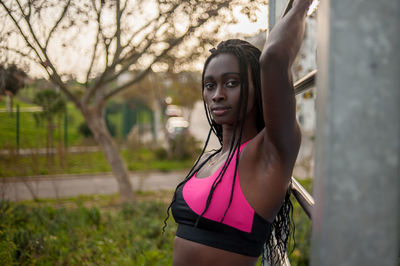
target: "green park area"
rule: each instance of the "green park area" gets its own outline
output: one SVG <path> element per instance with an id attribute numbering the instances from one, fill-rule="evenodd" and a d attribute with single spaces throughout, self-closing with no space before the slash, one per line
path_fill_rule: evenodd
<path id="1" fill-rule="evenodd" d="M 51 134 L 53 134 L 51 146 L 54 150 L 50 155 L 46 153 L 45 149 L 47 145 L 47 124 L 38 122 L 34 115 L 38 113 L 30 111 L 40 106 L 15 100 L 14 105 L 14 112 L 0 112 L 0 148 L 4 153 L 0 155 L 0 177 L 22 177 L 42 175 L 96 173 L 111 172 L 111 168 L 107 161 L 103 152 L 99 149 L 92 151 L 86 151 L 88 147 L 97 147 L 96 143 L 91 135 L 87 133 L 88 129 L 81 114 L 71 103 L 67 104 L 67 111 L 55 119 L 55 127 Z M 122 112 L 115 112 L 107 115 L 108 122 L 114 132 L 116 141 L 120 144 L 121 153 L 130 171 L 165 171 L 190 169 L 194 154 L 187 154 L 183 157 L 173 155 L 169 156 L 164 148 L 147 146 L 136 143 L 130 144 L 122 139 Z M 81 152 L 67 152 L 68 147 L 81 147 Z M 0 110 L 5 110 L 5 100 L 0 101 Z M 18 155 L 20 150 L 27 151 L 27 155 Z M 20 110 L 17 116 L 17 105 Z"/>
<path id="2" fill-rule="evenodd" d="M 17 1 L 1 1 L 0 14 L 2 25 L 0 43 L 0 265 L 171 265 L 176 225 L 171 216 L 165 224 L 168 208 L 177 182 L 168 180 L 169 189 L 137 190 L 132 181 L 139 176 L 135 172 L 160 173 L 161 179 L 172 173 L 189 171 L 202 149 L 203 143 L 192 133 L 195 129 L 200 136 L 203 131 L 189 126 L 198 114 L 191 116 L 196 104 L 202 100 L 202 66 L 211 49 L 224 39 L 231 38 L 228 28 L 239 21 L 235 10 L 240 10 L 242 19 L 255 22 L 259 8 L 266 10 L 265 1 L 135 1 Z M 288 254 L 292 265 L 308 265 L 311 222 L 292 195 L 295 237 L 290 240 Z M 89 185 L 78 187 L 86 191 L 61 197 L 56 182 L 75 179 L 82 182 L 81 173 L 91 177 Z M 94 178 L 105 173 L 116 183 L 118 192 L 90 194 L 88 190 Z M 265 25 L 250 33 L 235 34 L 237 38 L 256 38 L 258 43 L 265 42 Z M 57 196 L 40 196 L 36 191 L 44 181 L 53 182 L 48 189 Z M 301 184 L 310 192 L 312 185 L 312 179 L 302 179 Z M 23 200 L 13 195 L 30 193 L 34 200 Z"/>
<path id="3" fill-rule="evenodd" d="M 119 202 L 118 195 L 97 195 L 55 199 L 38 199 L 34 201 L 14 202 L 0 201 L 0 261 L 2 265 L 77 265 L 171 265 L 173 241 L 176 224 L 170 218 L 164 233 L 162 230 L 167 209 L 173 191 L 150 191 L 137 193 L 137 203 L 133 205 Z M 33 112 L 20 112 L 20 150 L 33 149 L 29 155 L 18 155 L 16 143 L 16 113 L 1 112 L 0 129 L 1 149 L 10 153 L 0 155 L 0 177 L 26 177 L 40 175 L 49 176 L 67 174 L 111 172 L 111 169 L 102 151 L 70 153 L 65 151 L 64 134 L 68 133 L 68 146 L 83 147 L 95 145 L 95 141 L 78 130 L 83 121 L 82 115 L 72 105 L 68 103 L 68 129 L 64 132 L 64 118 L 60 117 L 61 130 L 55 130 L 53 139 L 55 151 L 51 156 L 37 153 L 37 149 L 46 147 L 46 127 L 35 120 Z M 176 157 L 168 158 L 165 150 L 147 147 L 142 145 L 138 148 L 128 144 L 120 150 L 130 171 L 141 170 L 158 170 L 165 171 L 191 168 L 195 153 L 183 159 Z M 295 240 L 290 243 L 291 249 L 289 255 L 292 265 L 308 265 L 310 238 L 310 222 L 297 202 L 293 199 L 294 205 Z M 109 118 L 116 126 L 121 119 L 122 113 L 113 113 Z M 19 105 L 20 110 L 37 106 L 16 100 L 14 105 Z M 122 148 L 124 142 L 118 129 L 115 139 Z M 311 189 L 311 180 L 301 181 L 306 188 Z M 0 108 L 4 108 L 4 102 L 0 102 Z"/>
<path id="4" fill-rule="evenodd" d="M 168 225 L 163 233 L 164 220 L 166 216 L 166 210 L 172 195 L 172 191 L 139 192 L 137 205 L 119 203 L 117 196 L 86 196 L 54 200 L 44 200 L 13 203 L 0 201 L 0 262 L 4 265 L 149 265 L 171 265 L 173 241 L 175 235 L 176 225 L 171 217 L 168 221 Z M 294 204 L 295 242 L 291 241 L 289 257 L 292 265 L 309 265 L 310 229 L 311 223 L 297 202 Z M 301 183 L 309 189 L 311 184 L 308 180 Z"/>

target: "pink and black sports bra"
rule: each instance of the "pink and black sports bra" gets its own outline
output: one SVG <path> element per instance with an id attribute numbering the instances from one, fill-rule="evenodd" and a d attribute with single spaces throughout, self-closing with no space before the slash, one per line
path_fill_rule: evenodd
<path id="1" fill-rule="evenodd" d="M 262 253 L 264 244 L 269 238 L 271 231 L 271 223 L 267 221 L 255 212 L 246 199 L 241 189 L 238 172 L 237 171 L 231 204 L 223 220 L 222 219 L 228 206 L 231 194 L 236 162 L 236 151 L 221 181 L 215 189 L 210 205 L 196 226 L 196 222 L 199 216 L 204 211 L 209 193 L 213 183 L 222 169 L 222 167 L 210 176 L 205 178 L 197 178 L 196 174 L 185 183 L 177 188 L 175 201 L 172 206 L 172 213 L 175 220 L 178 224 L 176 235 L 182 238 L 209 246 L 249 256 L 257 257 Z M 244 146 L 248 143 L 243 143 L 240 148 L 240 153 Z"/>

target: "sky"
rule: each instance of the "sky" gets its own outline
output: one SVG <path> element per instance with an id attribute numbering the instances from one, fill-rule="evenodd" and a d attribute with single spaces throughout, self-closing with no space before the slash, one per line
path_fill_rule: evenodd
<path id="1" fill-rule="evenodd" d="M 89 60 L 93 45 L 90 45 L 89 40 L 93 38 L 88 37 L 94 32 L 94 28 L 80 28 L 77 33 L 74 27 L 63 36 L 55 38 L 50 43 L 48 50 L 54 50 L 51 54 L 52 60 L 56 61 L 57 69 L 61 69 L 61 72 L 76 72 L 79 80 L 83 81 L 85 77 L 83 65 L 88 66 L 89 64 Z M 235 25 L 227 25 L 223 31 L 232 36 L 239 35 L 253 35 L 267 28 L 267 6 L 260 6 L 257 12 L 257 21 L 254 23 L 250 22 L 246 16 L 240 12 L 239 8 L 234 9 L 234 15 L 237 19 L 239 23 Z M 30 76 L 35 77 L 47 76 L 42 67 L 34 64 L 30 64 L 29 71 Z M 8 38 L 14 43 L 13 47 L 18 47 L 25 46 L 24 41 L 20 40 L 12 40 L 12 36 Z M 62 39 L 67 38 L 67 35 L 72 36 L 77 35 L 76 41 L 66 41 Z M 47 18 L 49 21 L 48 25 L 52 25 L 56 17 L 51 15 Z M 63 42 L 67 43 L 71 47 L 61 48 Z M 77 34 L 84 32 L 82 36 L 88 36 L 85 40 Z M 82 58 L 82 56 L 87 56 L 87 60 Z M 150 8 L 145 8 L 145 10 L 153 10 Z M 39 31 L 41 30 L 35 27 L 35 30 Z M 68 52 L 68 50 L 72 51 L 74 52 Z M 76 51 L 80 51 L 77 54 Z M 200 67 L 203 64 L 199 64 Z M 79 76 L 79 73 L 83 73 Z"/>
<path id="2" fill-rule="evenodd" d="M 51 43 L 49 48 L 57 50 L 51 54 L 57 54 L 55 59 L 57 66 L 57 68 L 63 70 L 60 72 L 76 72 L 78 80 L 82 81 L 85 78 L 83 65 L 88 66 L 89 62 L 84 61 L 88 61 L 92 50 L 92 45 L 86 40 L 79 39 L 75 42 L 67 42 L 71 52 L 67 50 L 61 50 L 60 48 L 63 41 L 62 38 L 57 38 Z M 240 12 L 240 8 L 235 8 L 233 11 L 238 23 L 230 25 L 226 25 L 222 32 L 227 32 L 230 38 L 236 35 L 240 36 L 249 36 L 254 35 L 262 31 L 266 31 L 268 22 L 267 21 L 268 9 L 267 5 L 259 6 L 259 10 L 256 12 L 257 22 L 250 22 L 246 16 Z M 43 69 L 39 66 L 31 64 L 29 74 L 34 77 L 46 76 Z M 75 34 L 82 33 L 82 31 L 86 31 L 83 36 L 90 36 L 91 32 L 90 31 L 94 32 L 92 27 L 84 29 L 79 29 L 80 33 L 73 29 L 67 33 L 72 36 Z M 194 64 L 195 68 L 201 69 L 203 63 L 199 62 L 198 64 Z M 82 56 L 84 56 L 88 54 L 87 59 L 82 60 Z M 54 20 L 50 15 L 49 17 L 49 21 Z M 146 10 L 152 10 L 152 8 L 146 8 Z M 20 40 L 19 43 L 23 43 Z M 57 51 L 58 48 L 61 51 Z M 81 51 L 77 53 L 76 51 Z"/>

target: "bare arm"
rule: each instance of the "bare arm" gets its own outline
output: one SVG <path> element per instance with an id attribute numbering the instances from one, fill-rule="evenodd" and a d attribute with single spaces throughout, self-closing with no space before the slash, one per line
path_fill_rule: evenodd
<path id="1" fill-rule="evenodd" d="M 266 145 L 271 142 L 275 147 L 278 154 L 284 163 L 288 163 L 293 166 L 300 144 L 300 131 L 296 119 L 296 106 L 291 71 L 292 64 L 300 48 L 304 34 L 306 12 L 312 0 L 295 0 L 291 9 L 276 25 L 270 33 L 266 44 L 262 52 L 260 59 L 263 106 L 266 129 L 264 138 Z"/>

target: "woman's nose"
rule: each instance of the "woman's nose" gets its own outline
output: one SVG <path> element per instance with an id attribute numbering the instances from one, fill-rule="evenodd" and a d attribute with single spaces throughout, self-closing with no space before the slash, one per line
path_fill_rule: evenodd
<path id="1" fill-rule="evenodd" d="M 218 86 L 217 89 L 216 89 L 212 99 L 213 101 L 218 102 L 223 100 L 226 99 L 226 95 L 224 90 L 223 90 L 222 86 Z"/>

